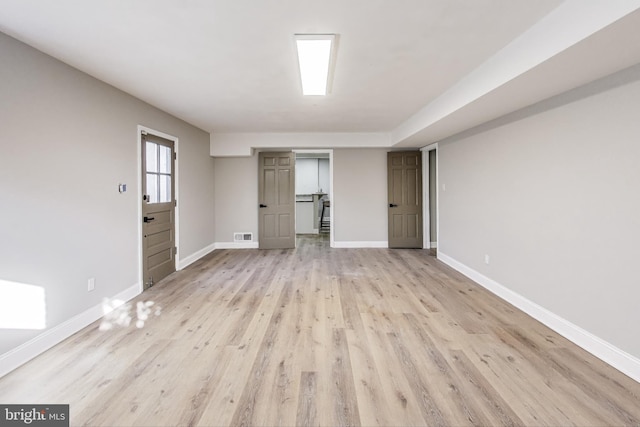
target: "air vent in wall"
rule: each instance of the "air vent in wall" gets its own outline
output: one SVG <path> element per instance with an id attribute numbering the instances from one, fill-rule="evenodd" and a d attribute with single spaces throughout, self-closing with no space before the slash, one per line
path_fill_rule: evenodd
<path id="1" fill-rule="evenodd" d="M 249 241 L 253 241 L 253 234 L 251 233 L 244 233 L 238 232 L 240 233 L 234 233 L 234 241 L 236 242 Z"/>

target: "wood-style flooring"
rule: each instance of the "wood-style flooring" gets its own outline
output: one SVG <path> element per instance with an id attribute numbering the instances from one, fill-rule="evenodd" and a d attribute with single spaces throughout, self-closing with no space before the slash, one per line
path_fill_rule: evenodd
<path id="1" fill-rule="evenodd" d="M 100 332 L 97 322 L 0 380 L 0 403 L 70 403 L 72 425 L 105 426 L 319 426 L 399 426 L 422 425 L 459 426 L 473 425 L 584 426 L 640 425 L 640 385 L 581 349 L 420 250 L 329 249 L 325 238 L 303 237 L 295 250 L 218 250 L 146 291 L 132 302 L 132 325 Z M 137 301 L 154 301 L 150 316 L 141 329 L 135 327 Z"/>

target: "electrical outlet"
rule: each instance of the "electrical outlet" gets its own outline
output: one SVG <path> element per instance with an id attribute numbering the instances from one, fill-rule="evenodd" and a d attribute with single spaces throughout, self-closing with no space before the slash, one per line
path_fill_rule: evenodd
<path id="1" fill-rule="evenodd" d="M 490 263 L 490 256 L 487 254 L 486 253 L 484 257 L 485 263 L 485 264 L 489 265 Z"/>
<path id="2" fill-rule="evenodd" d="M 89 278 L 88 281 L 88 290 L 89 292 L 94 290 L 95 288 L 95 278 Z"/>

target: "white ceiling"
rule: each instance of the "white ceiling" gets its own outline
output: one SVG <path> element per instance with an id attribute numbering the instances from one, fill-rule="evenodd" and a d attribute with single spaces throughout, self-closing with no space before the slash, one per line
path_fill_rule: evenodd
<path id="1" fill-rule="evenodd" d="M 423 111 L 462 82 L 483 64 L 561 5 L 560 0 L 212 0 L 0 0 L 0 30 L 40 50 L 211 133 L 276 132 L 381 132 L 398 135 L 394 143 L 410 141 L 409 145 L 419 145 L 464 129 L 460 126 L 444 126 L 448 130 L 429 136 L 420 125 L 415 130 L 410 118 Z M 302 97 L 298 78 L 293 38 L 294 33 L 336 33 L 339 39 L 332 93 L 326 97 Z M 634 49 L 619 67 L 640 59 L 640 49 Z M 573 86 L 572 80 L 553 91 Z"/>

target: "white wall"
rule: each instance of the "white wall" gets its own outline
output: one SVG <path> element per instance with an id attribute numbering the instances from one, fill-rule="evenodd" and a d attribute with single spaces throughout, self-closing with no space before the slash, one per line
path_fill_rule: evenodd
<path id="1" fill-rule="evenodd" d="M 549 100 L 439 144 L 440 212 L 439 252 L 483 275 L 593 335 L 638 358 L 640 353 L 637 327 L 640 323 L 640 291 L 638 270 L 640 229 L 640 65 Z M 490 255 L 490 265 L 484 263 L 485 253 Z"/>
<path id="2" fill-rule="evenodd" d="M 318 159 L 318 184 L 320 192 L 328 193 L 330 199 L 331 197 L 330 190 L 331 192 L 330 183 L 330 163 L 329 159 Z"/>
<path id="3" fill-rule="evenodd" d="M 48 330 L 101 303 L 103 298 L 109 298 L 138 284 L 138 190 L 137 126 L 141 125 L 179 137 L 179 256 L 183 258 L 213 243 L 213 161 L 209 156 L 209 134 L 192 126 L 0 33 L 0 160 L 0 280 L 37 285 L 46 291 L 46 318 Z M 0 355 L 35 337 L 43 331 L 0 329 Z M 87 279 L 94 276 L 96 288 L 93 292 L 87 292 Z M 128 192 L 118 194 L 118 183 L 127 183 Z"/>
<path id="4" fill-rule="evenodd" d="M 330 182 L 329 173 L 330 175 L 329 159 L 317 158 L 306 158 L 296 157 L 296 194 L 301 195 L 307 195 L 317 193 L 321 191 L 328 194 L 330 190 Z"/>

